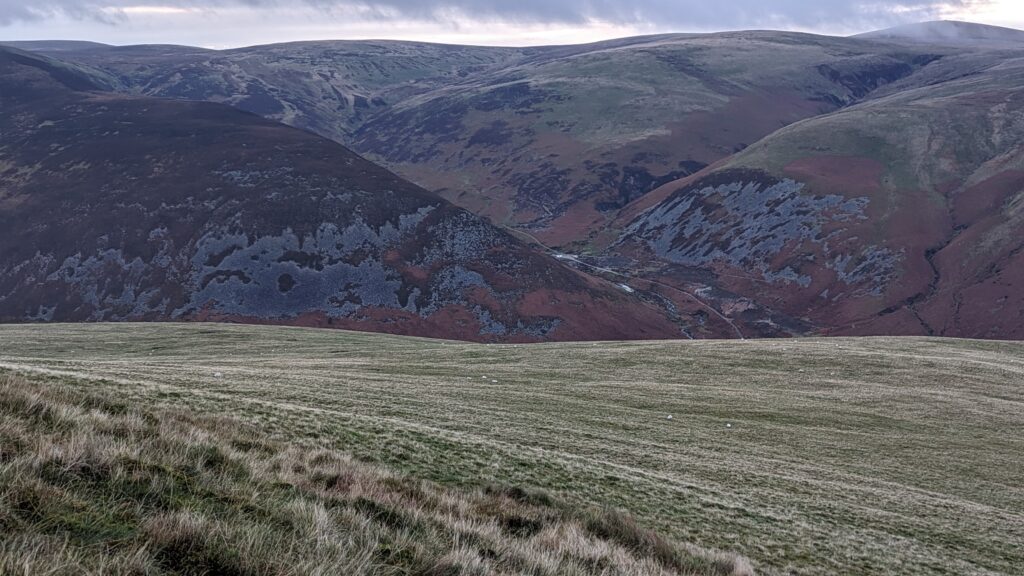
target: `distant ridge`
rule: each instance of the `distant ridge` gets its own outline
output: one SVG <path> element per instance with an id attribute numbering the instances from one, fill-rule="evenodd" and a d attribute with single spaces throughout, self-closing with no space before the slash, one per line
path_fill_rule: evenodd
<path id="1" fill-rule="evenodd" d="M 5 46 L 24 50 L 52 52 L 76 51 L 111 48 L 112 46 L 105 44 L 93 42 L 83 41 L 47 40 L 42 40 L 38 41 L 20 41 L 0 42 L 0 46 Z"/>
<path id="2" fill-rule="evenodd" d="M 952 45 L 997 46 L 1002 47 L 1018 45 L 1024 48 L 1024 30 L 958 21 L 930 21 L 905 25 L 856 35 L 855 38 L 878 40 L 893 40 Z"/>

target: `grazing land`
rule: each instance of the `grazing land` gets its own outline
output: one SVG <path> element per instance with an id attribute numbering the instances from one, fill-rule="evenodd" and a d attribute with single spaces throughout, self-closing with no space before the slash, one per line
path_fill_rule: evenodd
<path id="1" fill-rule="evenodd" d="M 9 376 L 0 379 L 0 456 L 0 574 L 66 574 L 357 575 L 411 574 L 434 575 L 542 574 L 576 576 L 609 572 L 631 576 L 752 574 L 744 559 L 675 544 L 638 525 L 632 517 L 610 509 L 574 509 L 541 492 L 491 486 L 474 492 L 460 492 L 356 462 L 336 451 L 304 448 L 272 441 L 235 418 L 194 416 L 178 410 L 149 410 L 103 393 L 71 393 L 60 387 Z"/>
<path id="2" fill-rule="evenodd" d="M 607 505 L 634 514 L 640 525 L 701 548 L 733 551 L 749 558 L 759 574 L 1020 574 L 1024 549 L 1024 344 L 914 338 L 485 345 L 310 329 L 216 325 L 118 324 L 0 326 L 0 369 L 62 394 L 103 395 L 157 416 L 187 413 L 186 423 L 208 431 L 205 418 L 229 416 L 290 447 L 265 459 L 237 456 L 256 475 L 268 474 L 273 459 L 312 458 L 314 453 L 349 454 L 362 466 L 428 480 L 431 491 L 460 491 L 460 498 L 487 498 L 482 487 L 494 484 L 543 490 L 581 510 Z M 313 485 L 305 495 L 317 505 L 324 489 Z M 99 419 L 74 411 L 69 419 Z"/>

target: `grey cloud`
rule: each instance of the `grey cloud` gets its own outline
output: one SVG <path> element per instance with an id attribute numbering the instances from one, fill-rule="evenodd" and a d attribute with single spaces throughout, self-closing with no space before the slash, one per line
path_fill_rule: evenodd
<path id="1" fill-rule="evenodd" d="M 935 18 L 943 7 L 964 7 L 986 3 L 988 0 L 877 0 L 868 2 L 852 0 L 726 0 L 717 2 L 704 0 L 337 0 L 31 0 L 0 0 L 0 25 L 22 20 L 44 20 L 57 14 L 85 19 L 116 20 L 117 14 L 109 9 L 127 6 L 152 5 L 197 8 L 215 8 L 229 6 L 247 6 L 254 9 L 296 6 L 311 7 L 341 13 L 346 10 L 360 9 L 363 16 L 411 20 L 444 21 L 454 13 L 471 19 L 486 20 L 494 19 L 515 22 L 579 23 L 598 20 L 619 24 L 647 24 L 693 28 L 808 27 L 848 25 L 879 26 Z"/>
<path id="2" fill-rule="evenodd" d="M 87 0 L 83 1 L 75 0 L 39 0 L 27 2 L 23 0 L 0 0 L 0 25 L 7 25 L 20 21 L 39 21 L 59 15 L 64 15 L 80 19 L 91 19 L 113 23 L 115 19 L 111 17 L 111 14 L 103 9 L 108 3 L 101 4 Z M 175 4 L 174 0 L 169 4 Z"/>

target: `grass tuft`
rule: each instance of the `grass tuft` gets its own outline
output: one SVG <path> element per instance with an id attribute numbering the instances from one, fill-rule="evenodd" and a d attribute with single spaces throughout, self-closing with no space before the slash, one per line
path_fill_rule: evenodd
<path id="1" fill-rule="evenodd" d="M 148 516 L 188 509 L 218 520 L 224 507 L 285 531 L 294 529 L 293 506 L 265 500 L 305 501 L 311 494 L 329 516 L 379 526 L 353 503 L 360 497 L 411 516 L 410 528 L 331 533 L 342 539 L 368 533 L 367 558 L 417 553 L 415 543 L 439 533 L 447 549 L 411 566 L 472 566 L 462 550 L 472 550 L 497 573 L 557 574 L 563 561 L 597 570 L 625 554 L 654 574 L 667 563 L 635 556 L 652 547 L 642 534 L 616 541 L 597 517 L 606 506 L 625 510 L 669 540 L 751 557 L 759 574 L 947 576 L 966 574 L 1020 574 L 1024 561 L 1024 492 L 1021 487 L 1024 446 L 1024 347 L 1023 343 L 920 338 L 863 338 L 732 341 L 564 343 L 529 345 L 482 345 L 339 331 L 258 326 L 162 324 L 0 325 L 0 373 L 6 370 L 47 384 L 46 395 L 0 398 L 21 407 L 0 412 L 0 470 L 25 458 L 42 439 L 61 446 L 78 421 L 115 449 L 111 471 L 120 495 L 112 499 L 80 469 L 67 472 L 76 492 L 103 504 L 91 522 L 116 534 L 120 502 L 130 502 Z M 523 539 L 509 532 L 508 517 L 537 521 L 541 530 Z M 225 461 L 204 468 L 198 459 L 204 446 L 215 446 Z M 241 464 L 250 476 L 232 475 L 233 462 Z M 716 560 L 696 550 L 700 565 Z M 199 418 L 227 414 L 234 419 Z"/>
<path id="2" fill-rule="evenodd" d="M 745 561 L 682 546 L 639 527 L 631 517 L 620 513 L 575 508 L 545 493 L 516 488 L 451 489 L 359 462 L 340 452 L 285 443 L 266 437 L 245 422 L 131 405 L 73 391 L 61 385 L 0 376 L 0 574 L 213 574 L 230 576 L 312 574 L 410 574 L 450 576 L 528 573 L 542 575 L 620 574 L 626 576 L 674 574 L 747 575 Z"/>

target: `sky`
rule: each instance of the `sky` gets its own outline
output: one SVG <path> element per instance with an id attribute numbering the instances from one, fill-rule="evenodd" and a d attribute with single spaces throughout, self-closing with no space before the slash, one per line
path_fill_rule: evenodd
<path id="1" fill-rule="evenodd" d="M 114 44 L 165 43 L 224 48 L 298 40 L 381 38 L 484 45 L 527 45 L 576 43 L 659 32 L 704 32 L 745 29 L 780 29 L 844 35 L 923 20 L 955 19 L 1024 29 L 1024 0 L 0 0 L 0 41 L 54 39 L 85 40 Z"/>

